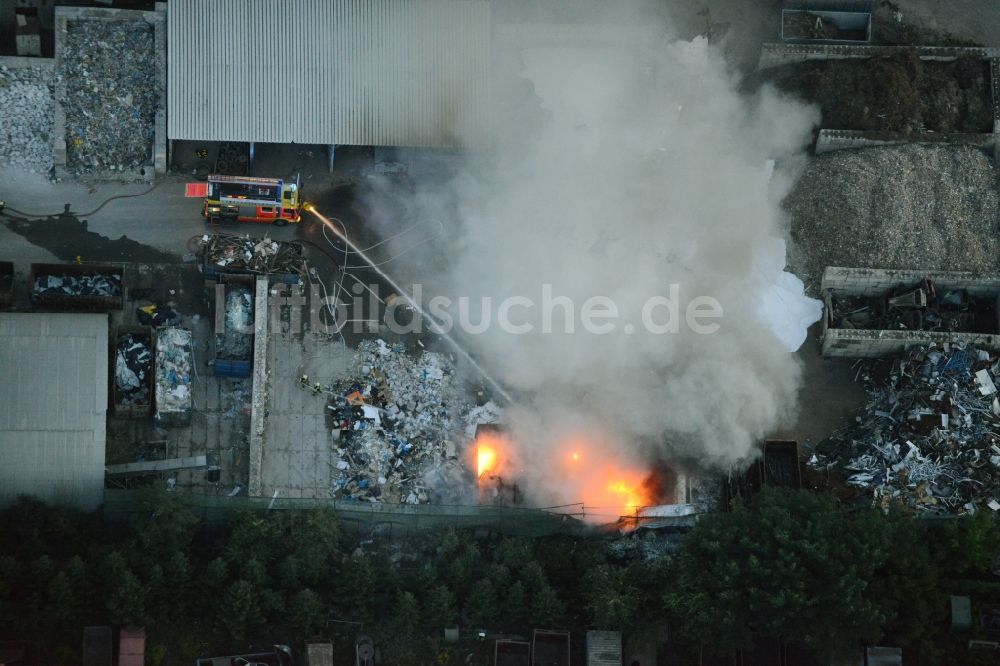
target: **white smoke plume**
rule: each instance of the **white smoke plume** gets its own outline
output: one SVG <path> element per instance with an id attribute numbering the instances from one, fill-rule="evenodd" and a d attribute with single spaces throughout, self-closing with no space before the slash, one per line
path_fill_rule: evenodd
<path id="1" fill-rule="evenodd" d="M 794 415 L 800 379 L 799 364 L 760 314 L 762 295 L 782 279 L 786 223 L 778 204 L 795 178 L 817 113 L 769 90 L 743 95 L 720 53 L 704 39 L 674 40 L 665 33 L 651 40 L 648 25 L 639 31 L 597 26 L 602 46 L 575 47 L 565 38 L 557 46 L 514 49 L 495 67 L 495 143 L 480 165 L 450 180 L 443 190 L 421 183 L 411 207 L 446 221 L 448 241 L 436 241 L 448 254 L 442 281 L 430 284 L 433 292 L 472 297 L 477 321 L 480 296 L 492 296 L 494 309 L 505 296 L 528 296 L 536 305 L 513 309 L 510 319 L 535 324 L 532 333 L 512 335 L 494 323 L 484 333 L 462 337 L 476 355 L 519 399 L 505 417 L 518 443 L 518 466 L 537 503 L 579 502 L 589 480 L 563 472 L 552 456 L 574 438 L 587 437 L 600 457 L 630 468 L 684 457 L 706 467 L 724 468 L 754 456 L 754 445 Z M 681 321 L 678 333 L 654 334 L 643 327 L 639 313 L 649 297 L 670 295 L 671 285 L 678 285 L 681 320 L 690 300 L 701 295 L 716 298 L 725 312 L 714 335 L 695 334 Z M 578 317 L 585 301 L 596 294 L 609 297 L 620 311 L 612 332 L 601 336 L 583 331 Z M 540 331 L 543 284 L 574 304 L 576 332 L 564 332 L 563 309 L 556 307 L 552 333 Z M 426 283 L 427 263 L 415 262 L 402 270 Z M 783 294 L 768 307 L 772 317 L 781 314 Z"/>

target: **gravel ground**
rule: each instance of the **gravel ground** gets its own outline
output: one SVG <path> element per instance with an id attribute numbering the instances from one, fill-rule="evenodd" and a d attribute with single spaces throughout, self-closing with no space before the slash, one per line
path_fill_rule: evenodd
<path id="1" fill-rule="evenodd" d="M 816 294 L 824 267 L 833 266 L 942 270 L 967 270 L 979 273 L 1000 273 L 1000 204 L 998 170 L 985 152 L 972 147 L 910 145 L 836 152 L 814 157 L 783 204 L 791 217 L 790 267 L 804 280 L 809 291 Z"/>
<path id="2" fill-rule="evenodd" d="M 63 103 L 66 119 L 67 166 L 78 172 L 91 172 L 97 170 L 124 170 L 138 167 L 148 162 L 151 156 L 157 95 L 156 58 L 152 25 L 142 22 L 108 21 L 70 21 L 58 76 L 65 84 L 66 98 Z"/>
<path id="3" fill-rule="evenodd" d="M 0 162 L 5 162 L 14 167 L 31 172 L 48 172 L 53 162 L 50 139 L 54 114 L 54 106 L 50 83 L 50 70 L 34 67 L 12 68 L 0 67 L 0 145 Z"/>

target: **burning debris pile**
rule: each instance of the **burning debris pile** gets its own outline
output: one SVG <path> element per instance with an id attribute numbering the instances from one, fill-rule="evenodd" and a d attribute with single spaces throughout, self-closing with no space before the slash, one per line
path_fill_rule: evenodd
<path id="1" fill-rule="evenodd" d="M 266 237 L 260 240 L 247 236 L 213 235 L 205 234 L 201 240 L 207 263 L 225 269 L 265 274 L 274 273 L 297 273 L 301 271 L 303 247 L 296 243 L 273 241 Z"/>
<path id="2" fill-rule="evenodd" d="M 997 325 L 995 299 L 976 298 L 961 288 L 940 292 L 932 280 L 925 279 L 916 285 L 899 286 L 878 297 L 833 297 L 832 302 L 832 317 L 835 327 L 844 329 L 895 330 L 996 333 Z"/>
<path id="3" fill-rule="evenodd" d="M 945 514 L 974 510 L 981 505 L 1000 510 L 1000 401 L 994 379 L 1000 369 L 997 356 L 980 348 L 944 344 L 912 351 L 899 359 L 870 362 L 858 371 L 872 399 L 852 427 L 817 445 L 808 465 L 816 469 L 840 468 L 847 471 L 847 483 L 871 493 L 874 501 L 884 508 L 896 500 L 917 511 Z"/>
<path id="4" fill-rule="evenodd" d="M 150 405 L 149 383 L 146 379 L 151 370 L 152 362 L 152 356 L 146 338 L 131 334 L 126 334 L 119 337 L 116 346 L 116 366 L 115 373 L 117 392 L 117 399 L 120 404 L 125 406 L 136 405 Z"/>
<path id="5" fill-rule="evenodd" d="M 43 275 L 36 277 L 33 288 L 34 294 L 63 294 L 77 296 L 106 296 L 117 297 L 122 295 L 121 275 L 111 274 L 95 273 L 91 275 Z"/>
<path id="6" fill-rule="evenodd" d="M 441 353 L 425 352 L 415 359 L 400 346 L 391 346 L 382 340 L 361 342 L 357 351 L 356 364 L 360 371 L 356 377 L 327 388 L 333 396 L 328 407 L 332 420 L 332 433 L 339 458 L 335 463 L 333 490 L 335 497 L 378 502 L 417 504 L 457 502 L 467 498 L 470 474 L 458 457 L 458 448 L 463 444 L 467 423 L 482 416 L 482 408 L 475 408 L 469 403 L 449 361 Z M 306 390 L 322 391 L 323 387 L 310 385 L 307 376 L 301 381 Z"/>

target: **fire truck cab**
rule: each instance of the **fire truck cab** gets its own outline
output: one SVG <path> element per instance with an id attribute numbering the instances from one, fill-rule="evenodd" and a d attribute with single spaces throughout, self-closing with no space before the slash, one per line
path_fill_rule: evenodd
<path id="1" fill-rule="evenodd" d="M 221 175 L 209 175 L 206 195 L 203 206 L 203 216 L 209 223 L 236 222 L 253 222 L 268 223 L 279 226 L 300 221 L 301 200 L 298 179 L 293 183 L 279 179 Z"/>

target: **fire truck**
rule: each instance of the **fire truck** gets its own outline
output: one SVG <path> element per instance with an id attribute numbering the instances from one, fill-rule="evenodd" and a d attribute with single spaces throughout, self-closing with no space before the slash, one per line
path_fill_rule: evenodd
<path id="1" fill-rule="evenodd" d="M 222 222 L 252 222 L 269 223 L 278 226 L 299 222 L 301 204 L 299 182 L 287 182 L 281 179 L 222 175 L 209 175 L 202 213 L 207 221 L 214 224 Z"/>

